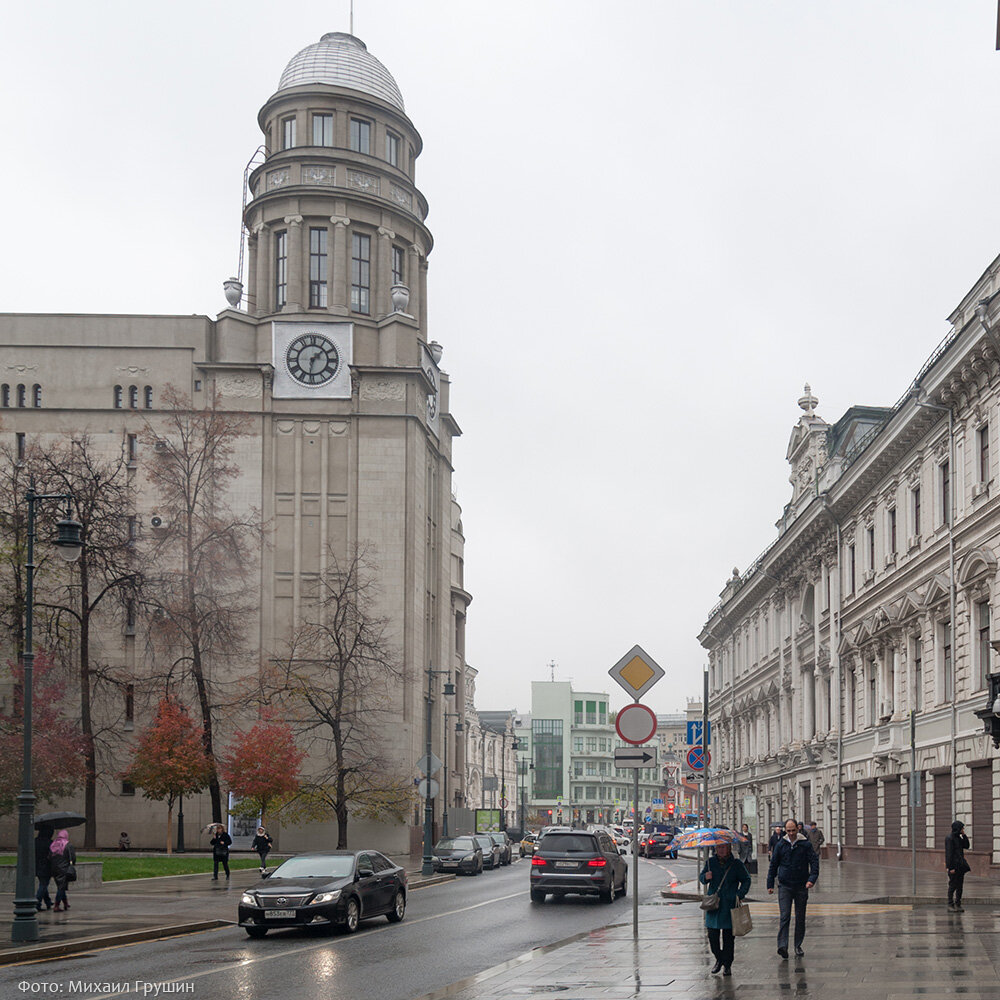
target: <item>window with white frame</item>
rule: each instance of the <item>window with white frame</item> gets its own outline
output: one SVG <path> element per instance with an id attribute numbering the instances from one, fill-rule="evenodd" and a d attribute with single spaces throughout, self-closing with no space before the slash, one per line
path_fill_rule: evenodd
<path id="1" fill-rule="evenodd" d="M 947 703 L 952 701 L 954 690 L 954 678 L 952 640 L 952 631 L 950 621 L 946 621 L 939 624 L 940 657 L 943 685 L 943 702 Z"/>
<path id="2" fill-rule="evenodd" d="M 990 478 L 989 424 L 988 423 L 978 429 L 977 436 L 978 482 L 981 484 L 989 483 Z"/>
<path id="3" fill-rule="evenodd" d="M 941 516 L 940 523 L 945 526 L 950 525 L 952 513 L 952 488 L 949 461 L 944 461 L 939 466 L 938 474 L 939 478 L 939 492 Z"/>
<path id="4" fill-rule="evenodd" d="M 296 144 L 296 121 L 295 117 L 289 117 L 281 120 L 281 135 L 282 139 L 281 148 L 283 150 L 294 148 Z"/>
<path id="5" fill-rule="evenodd" d="M 922 636 L 918 635 L 912 641 L 912 655 L 914 698 L 914 708 L 918 713 L 923 707 L 923 674 L 922 663 L 923 641 Z"/>
<path id="6" fill-rule="evenodd" d="M 992 649 L 990 645 L 991 625 L 991 603 L 987 600 L 979 602 L 975 605 L 975 616 L 977 659 L 977 687 L 982 688 L 988 687 L 988 676 L 991 671 L 991 655 Z"/>
<path id="7" fill-rule="evenodd" d="M 364 154 L 370 154 L 371 123 L 365 120 L 351 117 L 350 122 L 350 149 Z"/>
<path id="8" fill-rule="evenodd" d="M 333 115 L 328 113 L 315 113 L 312 118 L 313 133 L 312 140 L 313 146 L 333 147 Z"/>

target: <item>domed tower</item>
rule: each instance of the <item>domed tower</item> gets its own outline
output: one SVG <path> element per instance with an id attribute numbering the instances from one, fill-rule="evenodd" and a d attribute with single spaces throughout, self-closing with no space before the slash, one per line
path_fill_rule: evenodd
<path id="1" fill-rule="evenodd" d="M 349 317 L 354 323 L 372 327 L 394 312 L 414 316 L 421 331 L 426 328 L 425 261 L 433 243 L 424 221 L 428 205 L 415 185 L 415 162 L 422 149 L 421 137 L 405 112 L 403 97 L 391 74 L 358 37 L 333 31 L 293 56 L 281 76 L 277 90 L 261 109 L 258 120 L 264 135 L 265 160 L 249 177 L 251 196 L 244 219 L 249 234 L 248 309 L 258 317 L 302 315 Z"/>

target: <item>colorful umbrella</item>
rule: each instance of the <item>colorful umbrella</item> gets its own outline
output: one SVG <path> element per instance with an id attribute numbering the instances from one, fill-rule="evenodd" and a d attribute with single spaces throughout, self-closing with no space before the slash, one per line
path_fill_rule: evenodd
<path id="1" fill-rule="evenodd" d="M 679 834 L 671 842 L 670 848 L 683 849 L 718 846 L 724 844 L 744 843 L 747 838 L 737 831 L 723 828 L 701 828 Z"/>

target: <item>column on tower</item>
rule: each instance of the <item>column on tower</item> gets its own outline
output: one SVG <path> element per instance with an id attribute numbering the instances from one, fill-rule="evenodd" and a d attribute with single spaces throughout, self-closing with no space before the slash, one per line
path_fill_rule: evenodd
<path id="1" fill-rule="evenodd" d="M 329 280 L 330 284 L 329 298 L 331 311 L 341 315 L 347 315 L 349 311 L 347 298 L 349 282 L 348 235 L 350 219 L 340 215 L 331 215 L 330 220 L 333 227 L 333 244 L 328 264 L 330 276 Z"/>

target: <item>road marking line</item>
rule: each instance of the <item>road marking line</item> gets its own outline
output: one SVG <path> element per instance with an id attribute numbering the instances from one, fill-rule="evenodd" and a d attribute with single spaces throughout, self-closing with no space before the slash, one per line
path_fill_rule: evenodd
<path id="1" fill-rule="evenodd" d="M 219 973 L 241 969 L 257 964 L 329 947 L 331 942 L 327 941 L 273 954 L 240 960 L 205 970 L 170 979 L 152 982 L 153 987 L 182 982 L 188 982 Z M 516 893 L 491 899 L 443 913 L 406 921 L 405 924 L 412 925 L 429 920 L 437 919 L 461 913 L 500 901 L 504 901 L 524 894 L 524 889 Z M 121 995 L 110 993 L 92 996 L 92 1000 L 108 1000 Z M 361 928 L 352 938 L 371 932 L 376 928 Z"/>

